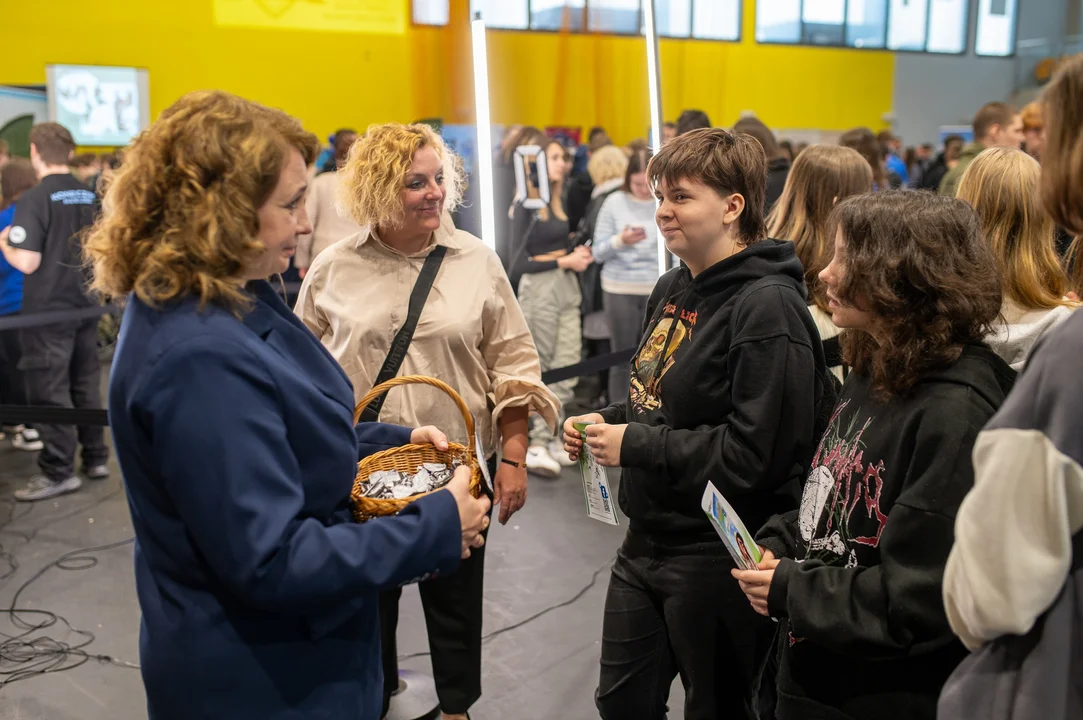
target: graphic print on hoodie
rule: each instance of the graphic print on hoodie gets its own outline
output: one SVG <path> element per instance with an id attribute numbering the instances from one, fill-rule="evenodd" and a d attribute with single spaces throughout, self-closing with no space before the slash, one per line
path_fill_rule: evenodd
<path id="1" fill-rule="evenodd" d="M 875 399 L 870 378 L 851 372 L 817 451 L 798 511 L 771 519 L 757 536 L 757 542 L 783 559 L 775 570 L 768 600 L 769 613 L 780 620 L 781 635 L 777 719 L 801 720 L 812 717 L 845 720 L 934 720 L 940 688 L 966 651 L 950 631 L 941 597 L 943 570 L 952 545 L 955 514 L 974 481 L 970 454 L 978 433 L 1002 404 L 1016 374 L 987 346 L 965 346 L 959 359 L 949 367 L 923 375 L 910 396 L 881 403 Z"/>
<path id="2" fill-rule="evenodd" d="M 753 533 L 771 515 L 797 508 L 800 481 L 807 475 L 815 447 L 814 426 L 826 371 L 815 325 L 807 309 L 802 268 L 791 243 L 764 239 L 693 277 L 686 267 L 676 268 L 660 278 L 648 303 L 643 338 L 631 369 L 629 400 L 600 411 L 609 424 L 627 424 L 621 451 L 622 476 L 618 498 L 633 531 L 645 532 L 670 542 L 719 541 L 699 504 L 708 480 L 717 486 Z"/>

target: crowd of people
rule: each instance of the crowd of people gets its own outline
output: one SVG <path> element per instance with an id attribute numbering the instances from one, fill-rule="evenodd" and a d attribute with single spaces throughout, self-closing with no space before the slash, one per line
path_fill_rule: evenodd
<path id="1" fill-rule="evenodd" d="M 481 695 L 484 552 L 491 516 L 506 524 L 527 502 L 528 475 L 555 478 L 587 450 L 603 467 L 620 468 L 619 505 L 629 520 L 606 595 L 596 705 L 603 719 L 664 718 L 674 678 L 685 687 L 684 717 L 859 720 L 936 717 L 945 687 L 969 682 L 967 652 L 1035 631 L 1055 604 L 1070 603 L 1053 632 L 1078 639 L 1083 597 L 1076 591 L 1083 512 L 1083 447 L 1080 438 L 1083 264 L 1074 257 L 1083 225 L 1083 56 L 1064 63 L 1038 103 L 1021 112 L 999 101 L 977 111 L 971 143 L 950 136 L 937 157 L 930 146 L 907 150 L 893 133 L 854 128 L 833 145 L 792 146 L 752 116 L 724 130 L 693 109 L 665 127 L 660 148 L 638 140 L 620 148 L 598 127 L 582 149 L 570 149 L 533 127 L 508 127 L 496 160 L 496 251 L 452 221 L 465 193 L 461 164 L 430 126 L 392 124 L 336 132 L 330 152 L 294 118 L 221 91 L 181 97 L 123 153 L 103 162 L 77 155 L 70 133 L 52 122 L 34 126 L 29 160 L 10 159 L 2 170 L 0 315 L 80 312 L 107 298 L 126 306 L 108 389 L 110 424 L 135 528 L 143 677 L 152 718 L 383 717 L 397 688 L 396 633 L 401 586 L 419 583 L 443 717 L 463 719 Z M 354 406 L 373 386 L 398 375 L 428 375 L 452 385 L 472 417 L 487 485 L 471 494 L 468 469 L 394 516 L 354 523 L 349 498 L 359 460 L 391 448 L 463 438 L 467 422 L 446 396 L 423 384 L 392 390 L 357 419 Z M 96 316 L 0 333 L 0 402 L 54 407 L 101 408 Z M 39 451 L 40 472 L 15 496 L 25 502 L 54 497 L 109 474 L 102 429 L 41 424 L 10 429 L 17 447 Z M 737 566 L 699 504 L 709 481 L 726 497 L 759 544 L 751 567 Z M 602 377 L 543 384 L 542 375 L 608 349 L 635 352 Z M 513 179 L 520 147 L 539 152 L 549 187 L 525 193 Z M 304 280 L 293 308 L 269 279 L 293 267 Z M 1080 677 L 1065 665 L 1065 706 L 1082 713 Z"/>

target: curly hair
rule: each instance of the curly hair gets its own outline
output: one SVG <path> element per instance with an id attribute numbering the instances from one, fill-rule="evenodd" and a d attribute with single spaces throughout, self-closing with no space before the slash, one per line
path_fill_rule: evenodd
<path id="1" fill-rule="evenodd" d="M 87 236 L 84 251 L 93 268 L 93 287 L 107 297 L 120 297 L 132 292 L 145 304 L 156 306 L 190 295 L 198 295 L 202 306 L 212 302 L 239 314 L 248 304 L 243 285 L 244 269 L 265 250 L 259 239 L 259 210 L 274 190 L 292 151 L 299 151 L 307 164 L 313 163 L 319 151 L 319 140 L 288 115 L 221 91 L 200 91 L 184 96 L 164 112 L 158 121 L 140 135 L 125 153 L 125 162 L 106 192 L 102 214 Z"/>
<path id="2" fill-rule="evenodd" d="M 847 330 L 842 337 L 844 361 L 860 374 L 871 378 L 876 395 L 882 400 L 909 395 L 923 373 L 947 367 L 958 359 L 964 345 L 983 341 L 999 313 L 1002 301 L 1000 278 L 992 252 L 982 238 L 976 213 L 963 201 L 926 193 L 888 191 L 856 196 L 838 203 L 831 217 L 832 234 L 842 231 L 844 276 L 836 294 L 842 303 L 873 313 L 877 320 L 876 334 Z"/>
<path id="3" fill-rule="evenodd" d="M 970 204 L 978 215 L 984 237 L 990 246 L 1001 270 L 1004 297 L 1028 309 L 1048 309 L 1062 305 L 1075 306 L 1064 298 L 1069 289 L 1068 279 L 1055 250 L 1056 225 L 1041 205 L 1040 190 L 1041 168 L 1038 162 L 1026 153 L 1016 148 L 994 147 L 984 151 L 970 163 L 959 182 L 956 197 Z"/>
<path id="4" fill-rule="evenodd" d="M 769 235 L 777 239 L 791 241 L 805 270 L 805 278 L 810 300 L 825 312 L 829 311 L 824 283 L 819 278 L 819 273 L 827 266 L 832 254 L 834 237 L 828 234 L 828 218 L 836 202 L 857 194 L 872 192 L 873 174 L 867 162 L 857 151 L 846 147 L 823 145 L 813 145 L 797 156 L 790 170 L 781 196 L 772 209 L 767 219 Z"/>
<path id="5" fill-rule="evenodd" d="M 441 137 L 429 125 L 390 123 L 370 126 L 363 137 L 352 146 L 340 173 L 339 200 L 345 210 L 361 225 L 388 225 L 398 228 L 403 222 L 402 192 L 415 155 L 421 148 L 432 147 L 443 163 L 445 195 L 444 210 L 451 213 L 461 204 L 464 181 L 462 162 L 445 144 Z"/>

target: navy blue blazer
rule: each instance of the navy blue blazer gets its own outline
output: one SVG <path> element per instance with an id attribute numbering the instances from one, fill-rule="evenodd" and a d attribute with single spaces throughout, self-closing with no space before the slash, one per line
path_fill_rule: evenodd
<path id="1" fill-rule="evenodd" d="M 193 298 L 156 310 L 131 297 L 112 366 L 109 402 L 112 432 L 134 522 L 136 584 L 142 612 L 140 655 L 151 720 L 311 720 L 378 720 L 382 708 L 377 592 L 458 568 L 461 543 L 458 509 L 450 492 L 439 492 L 414 503 L 399 516 L 357 524 L 350 518 L 348 498 L 359 457 L 409 441 L 410 430 L 376 423 L 353 426 L 353 388 L 335 361 L 264 281 L 249 286 L 255 304 L 242 320 L 215 306 L 201 312 Z"/>

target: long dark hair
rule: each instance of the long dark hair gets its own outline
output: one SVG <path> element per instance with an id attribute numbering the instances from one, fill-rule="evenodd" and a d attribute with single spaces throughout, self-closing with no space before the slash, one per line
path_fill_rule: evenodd
<path id="1" fill-rule="evenodd" d="M 839 140 L 840 145 L 854 149 L 862 155 L 869 164 L 873 172 L 873 176 L 876 189 L 881 190 L 887 187 L 886 176 L 883 163 L 883 153 L 879 142 L 870 129 L 865 127 L 860 127 L 848 131 L 841 136 Z"/>
<path id="2" fill-rule="evenodd" d="M 964 345 L 983 341 L 1000 310 L 1002 299 L 1000 278 L 993 254 L 981 237 L 980 224 L 973 210 L 963 200 L 907 191 L 889 191 L 856 196 L 838 203 L 831 217 L 832 236 L 840 229 L 844 240 L 844 277 L 837 293 L 839 301 L 874 314 L 877 324 L 875 332 L 845 331 L 842 341 L 845 362 L 858 373 L 871 377 L 874 391 L 881 400 L 908 395 L 923 373 L 948 366 L 958 359 Z"/>
<path id="3" fill-rule="evenodd" d="M 621 188 L 622 192 L 631 193 L 631 177 L 639 173 L 645 173 L 652 157 L 652 151 L 648 148 L 641 148 L 633 151 L 628 160 L 628 164 L 625 173 L 624 182 Z"/>

